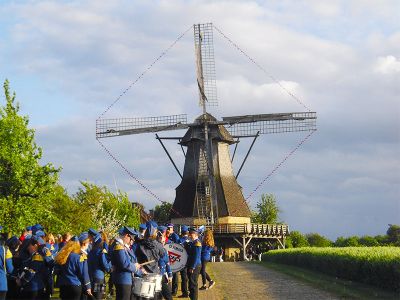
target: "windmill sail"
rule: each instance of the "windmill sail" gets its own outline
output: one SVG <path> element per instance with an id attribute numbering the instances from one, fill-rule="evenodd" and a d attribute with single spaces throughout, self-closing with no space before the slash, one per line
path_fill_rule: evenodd
<path id="1" fill-rule="evenodd" d="M 260 114 L 254 115 L 248 115 L 227 117 L 223 117 L 223 122 L 222 122 L 233 137 L 240 137 L 253 136 L 257 134 L 258 131 L 260 134 L 281 133 L 286 132 L 309 131 L 316 130 L 316 112 L 292 112 L 290 113 Z"/>
<path id="2" fill-rule="evenodd" d="M 198 24 L 194 25 L 194 32 L 195 48 L 196 60 L 197 82 L 199 87 L 200 99 L 200 106 L 202 106 L 202 101 L 206 101 L 207 106 L 218 106 L 216 83 L 215 62 L 214 57 L 213 34 L 213 27 L 212 23 L 207 23 L 205 24 Z"/>
<path id="3" fill-rule="evenodd" d="M 96 122 L 96 138 L 102 138 L 126 135 L 145 133 L 164 131 L 169 130 L 173 130 L 184 129 L 188 128 L 187 119 L 187 114 L 182 114 L 176 115 L 154 117 L 132 118 L 104 119 L 98 119 Z"/>

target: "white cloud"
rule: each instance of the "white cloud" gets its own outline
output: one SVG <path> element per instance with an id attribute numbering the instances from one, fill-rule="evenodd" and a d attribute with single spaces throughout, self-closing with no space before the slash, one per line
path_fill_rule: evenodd
<path id="1" fill-rule="evenodd" d="M 376 71 L 382 74 L 393 74 L 400 73 L 400 60 L 396 58 L 396 57 L 392 55 L 388 55 L 388 56 L 378 58 L 376 64 L 376 68 L 375 66 Z"/>

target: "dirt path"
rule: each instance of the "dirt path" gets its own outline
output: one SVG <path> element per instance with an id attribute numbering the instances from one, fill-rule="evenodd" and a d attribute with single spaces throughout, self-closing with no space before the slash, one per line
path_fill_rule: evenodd
<path id="1" fill-rule="evenodd" d="M 212 278 L 217 283 L 213 289 L 205 291 L 199 291 L 199 299 L 204 300 L 226 300 L 235 300 L 244 299 L 248 300 L 259 299 L 319 299 L 340 299 L 336 296 L 320 290 L 280 273 L 266 268 L 258 264 L 242 262 L 224 262 L 222 263 L 211 263 L 206 266 L 210 269 L 210 274 Z"/>

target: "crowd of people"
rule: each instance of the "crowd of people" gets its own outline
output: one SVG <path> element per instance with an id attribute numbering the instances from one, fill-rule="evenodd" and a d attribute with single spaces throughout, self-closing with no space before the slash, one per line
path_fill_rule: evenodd
<path id="1" fill-rule="evenodd" d="M 213 287 L 215 283 L 206 272 L 206 265 L 211 259 L 211 254 L 214 250 L 214 238 L 211 230 L 200 231 L 193 227 L 181 226 L 181 235 L 174 233 L 174 224 L 167 224 L 160 226 L 152 220 L 139 226 L 138 230 L 125 226 L 119 229 L 117 234 L 110 241 L 104 232 L 100 232 L 92 228 L 75 236 L 67 233 L 59 237 L 55 237 L 50 233 L 46 233 L 43 227 L 39 224 L 27 227 L 20 237 L 14 236 L 6 238 L 7 234 L 2 234 L 0 240 L 0 300 L 7 299 L 50 299 L 54 293 L 54 288 L 59 288 L 60 299 L 105 299 L 107 294 L 114 295 L 121 300 L 141 299 L 139 295 L 135 294 L 135 284 L 142 279 L 157 275 L 161 281 L 159 291 L 154 294 L 154 299 L 170 299 L 178 293 L 178 276 L 181 276 L 181 289 L 182 293 L 179 298 L 198 299 L 198 290 L 205 290 Z M 184 268 L 174 273 L 171 270 L 169 256 L 163 245 L 173 243 L 182 245 L 186 250 L 188 257 Z M 202 287 L 198 288 L 198 279 L 201 273 Z"/>

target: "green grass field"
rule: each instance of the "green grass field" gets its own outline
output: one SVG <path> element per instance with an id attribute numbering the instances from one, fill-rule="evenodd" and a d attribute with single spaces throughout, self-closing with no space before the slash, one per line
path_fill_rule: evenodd
<path id="1" fill-rule="evenodd" d="M 349 280 L 376 286 L 396 292 L 400 291 L 400 247 L 356 247 L 334 248 L 314 248 L 308 247 L 306 248 L 296 248 L 280 250 L 274 250 L 263 254 L 263 261 L 291 265 L 327 274 L 342 279 Z"/>

